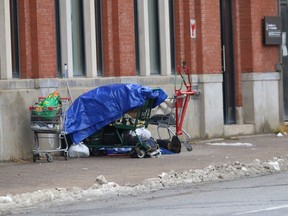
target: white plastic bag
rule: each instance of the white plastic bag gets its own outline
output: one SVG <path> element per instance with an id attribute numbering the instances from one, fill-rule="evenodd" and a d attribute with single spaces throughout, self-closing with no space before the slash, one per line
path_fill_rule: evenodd
<path id="1" fill-rule="evenodd" d="M 74 144 L 74 143 L 69 147 L 68 151 L 69 157 L 72 158 L 88 157 L 90 156 L 90 152 L 88 147 L 82 142 L 81 142 L 77 144 Z"/>
<path id="2" fill-rule="evenodd" d="M 151 137 L 151 132 L 147 129 L 143 127 L 141 128 L 137 128 L 135 131 L 137 135 L 141 141 L 144 140 L 150 139 Z"/>

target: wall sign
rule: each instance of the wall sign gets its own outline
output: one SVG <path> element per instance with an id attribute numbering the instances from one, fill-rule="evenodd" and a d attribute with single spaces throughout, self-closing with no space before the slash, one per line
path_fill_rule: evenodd
<path id="1" fill-rule="evenodd" d="M 281 45 L 282 43 L 282 21 L 280 16 L 268 16 L 264 17 L 264 43 L 267 45 Z"/>
<path id="2" fill-rule="evenodd" d="M 196 20 L 194 19 L 190 19 L 190 37 L 192 38 L 196 38 Z"/>

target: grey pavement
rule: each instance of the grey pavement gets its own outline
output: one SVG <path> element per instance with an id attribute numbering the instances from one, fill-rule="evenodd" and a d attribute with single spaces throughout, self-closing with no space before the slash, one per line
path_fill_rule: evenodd
<path id="1" fill-rule="evenodd" d="M 206 140 L 196 141 L 192 142 L 193 151 L 188 151 L 183 147 L 181 153 L 169 155 L 163 155 L 159 158 L 146 158 L 142 159 L 134 158 L 124 155 L 119 155 L 82 158 L 69 158 L 66 162 L 64 157 L 57 157 L 51 162 L 47 162 L 46 158 L 34 162 L 32 161 L 7 162 L 0 163 L 0 196 L 4 196 L 8 194 L 16 194 L 36 191 L 42 189 L 63 188 L 80 187 L 84 189 L 91 187 L 99 175 L 103 175 L 109 182 L 115 182 L 120 185 L 132 186 L 140 183 L 144 180 L 151 177 L 155 177 L 162 173 L 171 171 L 180 172 L 192 169 L 202 169 L 210 165 L 219 165 L 232 163 L 236 161 L 244 163 L 249 163 L 256 159 L 263 161 L 269 160 L 275 157 L 287 156 L 288 152 L 288 136 L 278 137 L 272 133 L 268 135 L 259 135 L 229 139 Z M 224 143 L 228 144 L 235 143 L 249 143 L 253 146 L 211 145 L 208 143 Z"/>

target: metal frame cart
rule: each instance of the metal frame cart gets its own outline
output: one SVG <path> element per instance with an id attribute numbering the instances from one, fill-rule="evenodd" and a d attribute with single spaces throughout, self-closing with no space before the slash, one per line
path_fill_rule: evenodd
<path id="1" fill-rule="evenodd" d="M 156 115 L 150 118 L 150 124 L 157 125 L 157 131 L 160 141 L 163 137 L 160 132 L 161 128 L 166 129 L 168 134 L 168 141 L 174 138 L 175 139 L 180 142 L 183 143 L 188 151 L 192 151 L 192 146 L 188 143 L 191 139 L 190 135 L 183 129 L 183 125 L 189 101 L 191 98 L 191 96 L 199 96 L 201 91 L 192 89 L 192 85 L 191 81 L 190 72 L 184 61 L 182 71 L 179 65 L 177 67 L 177 74 L 175 72 L 174 93 L 174 97 L 170 98 L 164 114 Z M 181 78 L 181 84 L 178 89 L 176 85 L 177 75 L 178 73 Z M 178 136 L 183 134 L 186 136 L 186 140 L 179 140 Z M 182 90 L 183 84 L 186 89 Z M 175 131 L 172 127 L 177 129 Z"/>
<path id="2" fill-rule="evenodd" d="M 33 160 L 35 163 L 37 159 L 40 160 L 40 155 L 45 154 L 48 162 L 52 162 L 53 158 L 52 153 L 59 152 L 63 152 L 66 161 L 68 158 L 68 143 L 66 135 L 63 126 L 65 119 L 66 112 L 69 106 L 70 101 L 70 97 L 65 98 L 61 98 L 61 103 L 57 106 L 44 107 L 38 106 L 33 106 L 29 107 L 31 116 L 31 129 L 34 133 L 35 145 L 33 152 L 32 150 L 33 156 Z M 59 146 L 54 149 L 44 150 L 40 149 L 40 144 L 39 139 L 55 139 L 55 137 L 51 137 L 51 134 L 55 135 L 58 141 Z M 36 104 L 45 99 L 45 97 L 39 97 Z M 41 136 L 38 135 L 41 134 Z"/>
<path id="3" fill-rule="evenodd" d="M 142 140 L 135 132 L 137 128 L 147 127 L 151 112 L 154 103 L 154 99 L 146 99 L 145 103 L 140 107 L 125 113 L 123 117 L 112 123 L 106 126 L 87 138 L 83 142 L 91 149 L 91 153 L 96 156 L 106 151 L 105 149 L 110 148 L 131 148 L 129 153 L 131 157 L 143 158 L 147 156 L 153 156 L 157 157 L 161 155 L 159 147 L 157 143 L 150 139 Z"/>

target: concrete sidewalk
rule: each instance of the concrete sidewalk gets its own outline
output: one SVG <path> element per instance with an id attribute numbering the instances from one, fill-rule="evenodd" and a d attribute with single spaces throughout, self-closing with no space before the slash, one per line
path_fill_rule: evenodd
<path id="1" fill-rule="evenodd" d="M 123 185 L 131 186 L 137 184 L 150 177 L 155 177 L 163 172 L 168 172 L 172 170 L 179 173 L 186 170 L 195 169 L 202 169 L 210 165 L 219 165 L 232 163 L 236 161 L 244 163 L 249 163 L 256 159 L 263 161 L 269 160 L 273 158 L 288 155 L 288 136 L 278 137 L 275 135 L 256 135 L 258 136 L 240 137 L 236 139 L 223 139 L 193 142 L 193 151 L 189 152 L 183 147 L 181 154 L 163 155 L 159 158 L 153 158 L 137 159 L 126 156 L 108 156 L 73 159 L 64 160 L 64 157 L 55 158 L 52 162 L 48 163 L 46 158 L 35 163 L 31 161 L 23 161 L 16 163 L 0 163 L 0 197 L 9 194 L 15 195 L 20 193 L 31 192 L 42 189 L 80 187 L 84 189 L 93 186 L 98 175 L 104 175 L 107 180 Z M 211 145 L 211 143 L 216 143 L 216 145 Z"/>

